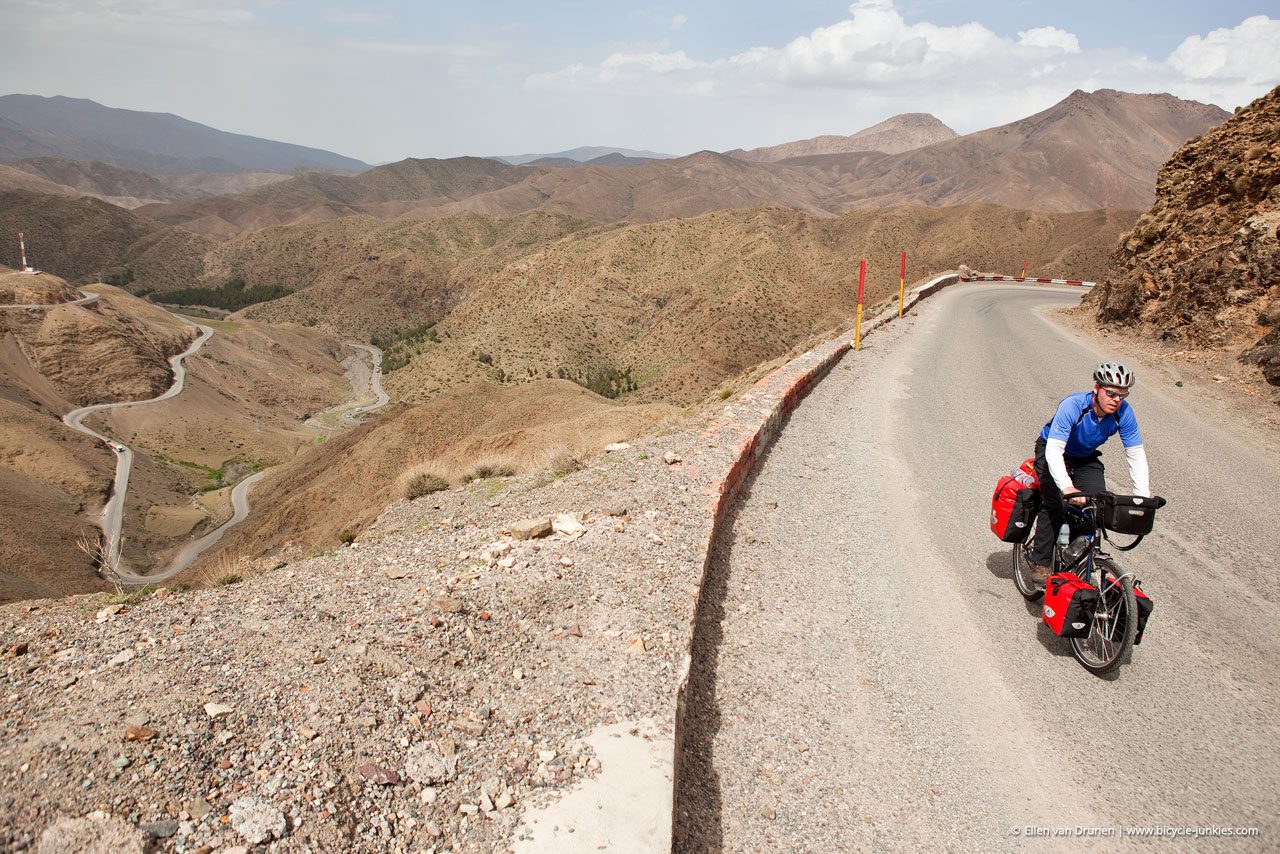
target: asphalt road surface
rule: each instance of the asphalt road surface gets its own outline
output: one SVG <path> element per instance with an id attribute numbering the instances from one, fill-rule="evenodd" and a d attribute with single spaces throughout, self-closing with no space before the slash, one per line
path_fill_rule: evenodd
<path id="1" fill-rule="evenodd" d="M 381 381 L 382 377 L 382 350 L 372 345 L 352 343 L 348 345 L 358 350 L 362 350 L 370 357 L 371 369 L 367 389 L 375 395 L 374 403 L 360 405 L 353 409 L 342 413 L 341 420 L 345 423 L 352 426 L 360 423 L 360 416 L 384 407 L 389 403 L 390 398 L 383 388 Z"/>
<path id="2" fill-rule="evenodd" d="M 987 528 L 995 479 L 1031 454 L 1035 437 L 1064 395 L 1091 387 L 1091 369 L 1109 354 L 1065 331 L 1042 309 L 1073 304 L 1079 290 L 982 285 L 953 287 L 919 305 L 917 316 L 878 331 L 834 369 L 799 407 L 745 490 L 716 549 L 695 639 L 685 756 L 675 804 L 677 850 L 1033 851 L 1151 847 L 1130 831 L 1165 834 L 1159 850 L 1280 850 L 1280 642 L 1277 638 L 1280 461 L 1238 430 L 1206 418 L 1161 371 L 1140 371 L 1132 396 L 1151 462 L 1153 491 L 1169 499 L 1152 536 L 1118 561 L 1138 575 L 1156 605 L 1144 642 L 1112 679 L 1086 673 L 1013 588 L 1009 551 Z M 1103 454 L 1113 490 L 1129 492 L 1128 475 L 1117 436 Z M 1257 828 L 1257 837 L 1225 838 L 1220 828 Z"/>
<path id="3" fill-rule="evenodd" d="M 247 498 L 248 490 L 269 472 L 263 470 L 243 479 L 233 488 L 231 495 L 233 514 L 228 521 L 196 540 L 191 541 L 182 546 L 166 568 L 158 572 L 145 575 L 124 574 L 122 580 L 133 583 L 155 583 L 170 578 L 189 566 L 198 556 L 218 542 L 229 529 L 246 518 L 250 510 Z"/>
<path id="4" fill-rule="evenodd" d="M 108 437 L 84 425 L 83 420 L 90 415 L 112 409 L 146 405 L 166 400 L 180 394 L 184 387 L 186 370 L 183 364 L 185 358 L 199 350 L 214 333 L 212 328 L 179 318 L 199 329 L 200 333 L 188 348 L 168 360 L 173 372 L 173 383 L 167 391 L 153 399 L 100 404 L 79 408 L 68 413 L 62 419 L 71 428 L 95 437 L 106 443 L 113 442 Z M 117 457 L 117 466 L 112 495 L 102 512 L 101 523 L 107 555 L 122 555 L 120 547 L 124 502 L 131 470 L 133 451 L 119 442 L 112 448 Z M 127 575 L 127 570 L 121 558 L 118 574 Z"/>

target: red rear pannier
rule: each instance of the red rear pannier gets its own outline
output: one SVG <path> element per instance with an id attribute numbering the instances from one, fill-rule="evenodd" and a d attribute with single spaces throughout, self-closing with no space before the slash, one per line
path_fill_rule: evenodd
<path id="1" fill-rule="evenodd" d="M 1051 575 L 1046 583 L 1042 611 L 1042 620 L 1057 636 L 1067 638 L 1080 638 L 1088 636 L 1098 597 L 1098 590 L 1074 574 L 1065 572 Z"/>
<path id="2" fill-rule="evenodd" d="M 1135 646 L 1141 642 L 1148 619 L 1153 609 L 1153 601 L 1143 592 L 1141 588 L 1135 585 L 1134 590 L 1137 607 L 1137 629 L 1134 643 Z"/>
<path id="3" fill-rule="evenodd" d="M 1000 479 L 993 494 L 990 522 L 991 530 L 1004 542 L 1021 543 L 1026 541 L 1040 507 L 1038 483 L 1034 470 L 1034 459 L 1028 459 L 1011 473 Z"/>

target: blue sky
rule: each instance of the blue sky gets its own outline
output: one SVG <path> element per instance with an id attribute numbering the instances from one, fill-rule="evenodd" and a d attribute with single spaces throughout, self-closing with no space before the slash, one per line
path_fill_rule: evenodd
<path id="1" fill-rule="evenodd" d="M 1159 3 L 1087 0 L 1070 3 L 916 0 L 576 3 L 308 2 L 304 0 L 0 0 L 6 35 L 0 62 L 0 92 L 85 97 L 113 106 L 173 113 L 230 131 L 326 148 L 375 163 L 417 157 L 548 152 L 584 145 L 611 145 L 673 153 L 768 145 L 825 133 L 849 134 L 900 112 L 931 112 L 962 133 L 1000 124 L 1045 109 L 1077 88 L 1164 91 L 1232 109 L 1280 82 L 1280 2 Z"/>

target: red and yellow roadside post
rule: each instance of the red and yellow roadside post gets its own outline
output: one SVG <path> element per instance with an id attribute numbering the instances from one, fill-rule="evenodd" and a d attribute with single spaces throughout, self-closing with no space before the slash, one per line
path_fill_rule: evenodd
<path id="1" fill-rule="evenodd" d="M 854 350 L 860 349 L 860 333 L 863 311 L 863 304 L 865 281 L 866 262 L 863 258 L 860 263 L 860 267 L 857 308 L 855 328 L 855 333 Z"/>
<path id="2" fill-rule="evenodd" d="M 904 249 L 901 256 L 900 287 L 900 294 L 899 317 L 900 319 L 903 315 L 905 288 L 905 274 L 907 258 L 907 254 Z"/>

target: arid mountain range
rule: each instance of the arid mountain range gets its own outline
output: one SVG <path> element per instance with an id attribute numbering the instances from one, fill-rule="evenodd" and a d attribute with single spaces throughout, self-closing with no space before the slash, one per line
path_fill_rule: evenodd
<path id="1" fill-rule="evenodd" d="M 180 226 L 189 231 L 221 239 L 257 229 L 280 225 L 324 221 L 362 214 L 388 220 L 403 216 L 429 217 L 456 200 L 482 194 L 517 183 L 541 171 L 528 167 L 512 166 L 486 158 L 468 157 L 445 160 L 408 159 L 352 176 L 309 173 L 242 194 L 171 205 L 151 205 L 139 209 L 140 214 L 166 225 Z"/>
<path id="2" fill-rule="evenodd" d="M 327 151 L 225 132 L 172 115 L 111 108 L 86 99 L 15 94 L 0 97 L 0 164 L 29 158 L 50 156 L 102 162 L 153 174 L 256 171 L 287 172 L 302 169 L 320 169 L 352 172 L 368 168 L 368 164 Z"/>
<path id="3" fill-rule="evenodd" d="M 289 174 L 268 172 L 204 173 L 156 176 L 97 161 L 84 161 L 58 157 L 36 157 L 0 167 L 0 191 L 16 189 L 70 196 L 91 196 L 121 207 L 132 209 L 147 204 L 181 201 L 198 198 L 244 192 L 289 178 Z"/>
<path id="4" fill-rule="evenodd" d="M 580 165 L 608 157 L 621 157 L 631 160 L 660 159 L 670 159 L 673 155 L 644 150 L 636 150 L 624 148 L 597 146 L 582 146 L 572 149 L 553 153 L 498 156 L 490 158 L 512 165 L 528 165 L 538 161 L 557 161 L 572 162 Z"/>
<path id="5" fill-rule="evenodd" d="M 1240 110 L 1236 115 L 1180 148 L 1159 172 L 1155 203 L 1139 220 L 1117 249 L 1106 281 L 1087 298 L 1103 322 L 1133 324 L 1152 337 L 1197 346 L 1243 351 L 1243 359 L 1258 365 L 1268 383 L 1280 387 L 1280 91 L 1279 87 Z"/>
<path id="6" fill-rule="evenodd" d="M 756 162 L 774 162 L 794 157 L 867 151 L 897 154 L 956 138 L 958 134 L 935 117 L 925 113 L 908 113 L 893 117 L 849 136 L 827 135 L 766 147 L 725 152 L 729 156 Z"/>
<path id="7" fill-rule="evenodd" d="M 777 147 L 762 158 L 850 145 L 910 150 L 814 153 L 767 162 L 709 152 L 674 159 L 554 168 L 509 165 L 492 159 L 407 160 L 352 175 L 306 173 L 240 193 L 125 209 L 93 195 L 129 204 L 153 195 L 180 193 L 173 180 L 65 158 L 33 159 L 1 170 L 0 230 L 26 232 L 33 263 L 75 285 L 111 280 L 97 303 L 5 317 L 3 380 L 13 425 L 2 466 L 12 489 L 42 495 L 51 535 L 72 543 L 109 483 L 110 454 L 90 441 L 64 446 L 58 476 L 44 481 L 28 467 L 65 431 L 55 417 L 85 400 L 149 397 L 168 382 L 165 358 L 191 330 L 135 295 L 236 282 L 288 291 L 214 322 L 219 332 L 189 363 L 190 388 L 162 405 L 123 410 L 99 421 L 138 452 L 137 485 L 128 492 L 126 552 L 136 567 L 158 562 L 181 539 L 226 515 L 220 479 L 270 465 L 248 520 L 191 569 L 190 579 L 210 579 L 220 560 L 264 561 L 287 543 L 294 556 L 329 547 L 357 532 L 404 491 L 407 473 L 424 470 L 449 485 L 506 472 L 569 468 L 607 443 L 650 431 L 735 393 L 782 360 L 852 323 L 857 258 L 869 260 L 868 311 L 873 314 L 897 298 L 899 253 L 909 251 L 909 282 L 961 263 L 983 269 L 1101 278 L 1116 244 L 1151 198 L 1157 168 L 1176 147 L 1226 117 L 1219 109 L 1171 97 L 1076 92 L 1041 115 L 954 139 L 930 117 L 903 116 L 864 134 Z M 385 385 L 397 403 L 360 428 L 319 439 L 303 418 L 344 398 L 342 340 L 373 341 L 384 349 Z M 93 584 L 86 562 L 58 553 L 66 570 L 54 584 L 49 566 L 13 582 L 14 589 L 63 591 Z M 0 263 L 17 266 L 16 246 L 0 242 Z M 22 525 L 5 552 L 21 561 Z M 34 279 L 14 275 L 9 302 Z"/>
<path id="8" fill-rule="evenodd" d="M 933 271 L 962 256 L 981 266 L 1010 270 L 1029 257 L 1041 272 L 1101 270 L 1118 234 L 1131 225 L 1133 214 L 1102 211 L 1048 215 L 973 205 L 950 211 L 909 208 L 858 212 L 834 219 L 782 209 L 716 212 L 692 219 L 611 227 L 574 228 L 582 223 L 533 214 L 521 233 L 558 226 L 566 233 L 525 252 L 513 252 L 514 240 L 454 261 L 452 305 L 427 336 L 406 347 L 407 363 L 383 378 L 390 393 L 406 403 L 369 427 L 331 441 L 287 465 L 256 494 L 265 508 L 227 538 L 224 553 L 256 559 L 288 540 L 294 552 L 332 546 L 343 532 L 356 533 L 402 490 L 400 475 L 420 463 L 453 485 L 484 473 L 571 468 L 609 442 L 626 439 L 746 387 L 772 365 L 850 325 L 857 287 L 848 258 L 866 255 L 873 266 L 867 297 L 873 311 L 896 300 L 900 238 L 919 248 L 912 270 Z M 493 233 L 505 223 L 465 214 L 450 220 L 416 224 L 417 237 Z M 304 290 L 290 298 L 248 309 L 243 314 L 280 323 L 291 309 L 320 310 Z M 348 285 L 389 302 L 397 292 L 374 279 Z M 398 236 L 385 224 L 369 223 L 368 239 L 391 242 Z M 212 556 L 187 577 L 201 578 L 216 557 Z M 302 227 L 319 234 L 328 224 Z M 606 400 L 583 385 L 617 398 Z M 338 325 L 322 314 L 319 325 Z"/>
<path id="9" fill-rule="evenodd" d="M 700 215 L 715 210 L 779 205 L 816 214 L 836 215 L 856 208 L 916 204 L 939 206 L 984 202 L 1032 210 L 1061 211 L 1146 207 L 1154 198 L 1152 176 L 1175 148 L 1228 116 L 1218 108 L 1163 95 L 1135 95 L 1105 90 L 1090 94 L 1079 91 L 1048 110 L 1018 122 L 896 154 L 869 151 L 796 157 L 769 164 L 708 152 L 620 168 L 543 169 L 508 166 L 484 159 L 407 160 L 350 177 L 306 175 L 238 196 L 140 208 L 139 212 L 157 221 L 221 239 L 261 227 L 325 220 L 362 213 L 381 218 L 446 216 L 464 211 L 506 217 L 537 210 L 602 221 L 651 221 Z"/>

